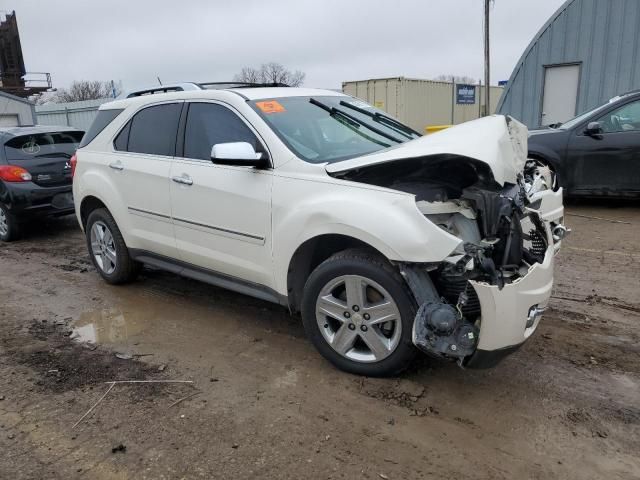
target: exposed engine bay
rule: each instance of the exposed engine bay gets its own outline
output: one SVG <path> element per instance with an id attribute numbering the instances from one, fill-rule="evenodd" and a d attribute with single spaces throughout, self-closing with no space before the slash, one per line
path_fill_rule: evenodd
<path id="1" fill-rule="evenodd" d="M 478 160 L 457 155 L 443 154 L 348 171 L 339 176 L 349 180 L 376 185 L 414 194 L 418 209 L 425 217 L 442 229 L 463 241 L 443 262 L 418 265 L 400 265 L 400 269 L 412 290 L 420 306 L 414 323 L 413 342 L 423 351 L 433 356 L 455 360 L 461 365 L 473 354 L 477 347 L 481 323 L 480 301 L 472 282 L 496 286 L 499 290 L 527 275 L 533 265 L 543 263 L 550 243 L 556 240 L 548 235 L 543 220 L 538 211 L 541 201 L 536 198 L 538 193 L 556 187 L 553 172 L 547 167 L 534 160 L 528 160 L 514 184 L 506 182 L 502 185 L 496 182 L 488 165 Z"/>

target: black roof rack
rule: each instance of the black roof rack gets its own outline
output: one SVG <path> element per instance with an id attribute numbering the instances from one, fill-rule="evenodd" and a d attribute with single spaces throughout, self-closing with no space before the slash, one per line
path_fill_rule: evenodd
<path id="1" fill-rule="evenodd" d="M 216 88 L 247 88 L 270 87 L 289 87 L 289 85 L 282 83 L 262 83 L 240 82 L 231 81 L 227 82 L 205 82 L 201 83 L 187 82 L 163 85 L 159 85 L 154 87 L 131 91 L 125 97 L 129 98 L 153 94 L 172 92 L 186 91 L 207 89 Z"/>
<path id="2" fill-rule="evenodd" d="M 264 83 L 246 82 L 231 81 L 227 82 L 202 82 L 197 84 L 204 88 L 210 87 L 211 88 L 226 86 L 230 86 L 230 88 L 249 88 L 272 87 L 289 87 L 289 85 L 278 82 Z"/>
<path id="3" fill-rule="evenodd" d="M 192 90 L 200 90 L 203 88 L 198 84 L 190 82 L 184 82 L 186 83 L 169 84 L 165 85 L 161 85 L 154 87 L 132 91 L 127 94 L 126 98 L 134 97 L 151 94 L 172 92 Z"/>

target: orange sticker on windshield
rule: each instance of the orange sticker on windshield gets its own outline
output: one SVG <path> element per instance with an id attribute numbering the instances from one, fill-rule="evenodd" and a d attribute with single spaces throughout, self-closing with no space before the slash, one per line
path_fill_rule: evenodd
<path id="1" fill-rule="evenodd" d="M 268 101 L 264 101 L 256 102 L 256 106 L 263 112 L 267 114 L 286 112 L 285 108 L 278 102 L 274 100 L 270 100 Z"/>

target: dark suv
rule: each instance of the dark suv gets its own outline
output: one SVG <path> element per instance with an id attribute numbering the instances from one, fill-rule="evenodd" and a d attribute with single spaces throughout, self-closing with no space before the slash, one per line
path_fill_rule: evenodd
<path id="1" fill-rule="evenodd" d="M 636 197 L 640 196 L 640 91 L 635 91 L 613 98 L 607 103 L 580 115 L 564 123 L 554 125 L 547 129 L 530 131 L 529 141 L 529 157 L 550 167 L 557 177 L 555 181 L 563 188 L 566 195 L 573 196 L 591 196 Z"/>
<path id="2" fill-rule="evenodd" d="M 19 236 L 21 223 L 37 216 L 55 216 L 69 214 L 74 212 L 72 193 L 72 158 L 85 132 L 70 127 L 40 126 L 31 127 L 14 127 L 0 129 L 0 241 L 11 241 Z"/>

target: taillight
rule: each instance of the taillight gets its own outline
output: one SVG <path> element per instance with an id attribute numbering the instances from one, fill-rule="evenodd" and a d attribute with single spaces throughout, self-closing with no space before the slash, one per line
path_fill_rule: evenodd
<path id="1" fill-rule="evenodd" d="M 32 180 L 31 174 L 25 169 L 21 167 L 10 165 L 0 165 L 0 179 L 9 182 L 27 182 Z"/>
<path id="2" fill-rule="evenodd" d="M 72 178 L 74 177 L 77 163 L 77 157 L 75 153 L 71 158 L 70 160 L 71 170 L 71 174 Z"/>

